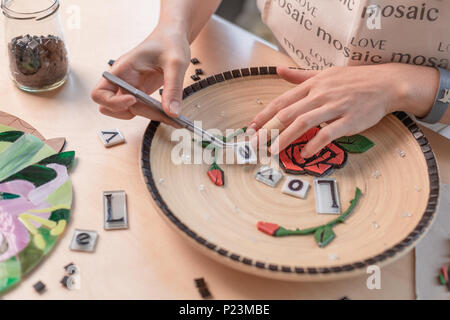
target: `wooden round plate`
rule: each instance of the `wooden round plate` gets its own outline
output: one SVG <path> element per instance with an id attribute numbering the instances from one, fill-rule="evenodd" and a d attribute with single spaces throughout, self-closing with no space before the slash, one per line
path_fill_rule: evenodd
<path id="1" fill-rule="evenodd" d="M 357 186 L 364 192 L 351 216 L 343 223 L 335 227 L 336 238 L 324 248 L 318 247 L 313 236 L 272 237 L 257 230 L 257 221 L 273 222 L 290 229 L 303 228 L 324 224 L 337 216 L 316 214 L 314 187 L 310 189 L 305 200 L 281 193 L 283 179 L 274 189 L 258 181 L 253 177 L 259 165 L 222 165 L 225 175 L 225 187 L 219 187 L 212 184 L 207 175 L 208 165 L 172 164 L 171 153 L 176 143 L 171 141 L 172 127 L 151 122 L 144 135 L 141 163 L 146 185 L 165 218 L 193 244 L 215 259 L 239 270 L 272 278 L 303 281 L 328 280 L 365 273 L 367 266 L 374 264 L 381 266 L 393 261 L 412 249 L 431 224 L 438 201 L 439 181 L 437 165 L 430 145 L 418 126 L 403 112 L 388 115 L 377 125 L 362 133 L 376 145 L 364 154 L 349 154 L 346 166 L 336 170 L 330 175 L 337 180 L 342 211 L 348 207 Z M 184 89 L 183 115 L 191 119 L 202 120 L 204 128 L 237 129 L 247 125 L 254 115 L 272 100 L 294 86 L 276 76 L 276 67 L 261 67 L 236 70 L 212 76 Z M 313 182 L 313 177 L 304 175 L 300 178 Z"/>

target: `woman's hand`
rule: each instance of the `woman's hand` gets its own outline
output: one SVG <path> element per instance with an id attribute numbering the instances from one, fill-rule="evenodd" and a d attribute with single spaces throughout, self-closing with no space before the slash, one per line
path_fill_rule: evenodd
<path id="1" fill-rule="evenodd" d="M 164 84 L 162 103 L 164 110 L 169 116 L 176 117 L 181 113 L 181 102 L 184 76 L 190 60 L 190 49 L 187 37 L 181 33 L 174 30 L 163 30 L 159 28 L 138 46 L 118 59 L 114 64 L 110 72 L 144 92 L 150 94 Z M 92 99 L 99 104 L 99 111 L 106 115 L 122 119 L 130 119 L 138 115 L 154 120 L 174 124 L 168 117 L 162 118 L 160 114 L 154 112 L 147 106 L 137 101 L 135 97 L 123 91 L 105 79 L 101 79 L 91 94 Z"/>
<path id="2" fill-rule="evenodd" d="M 277 154 L 310 128 L 324 123 L 328 123 L 305 147 L 302 152 L 302 157 L 309 158 L 319 151 L 330 142 L 342 136 L 356 134 L 378 123 L 385 115 L 394 111 L 405 111 L 413 113 L 418 116 L 425 116 L 432 106 L 439 84 L 439 72 L 433 68 L 414 66 L 394 63 L 380 65 L 345 67 L 334 67 L 321 71 L 309 71 L 279 67 L 277 71 L 281 78 L 299 85 L 275 99 L 251 121 L 249 129 L 278 129 L 282 132 L 271 145 L 270 150 L 271 154 Z"/>

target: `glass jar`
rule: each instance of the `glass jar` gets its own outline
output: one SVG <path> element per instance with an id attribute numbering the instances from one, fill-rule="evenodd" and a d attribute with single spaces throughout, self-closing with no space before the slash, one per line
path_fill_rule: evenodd
<path id="1" fill-rule="evenodd" d="M 69 70 L 68 55 L 58 10 L 60 6 L 59 0 L 1 0 L 1 8 L 5 17 L 5 39 L 11 74 L 12 79 L 20 89 L 30 92 L 37 92 L 48 91 L 61 86 L 66 81 Z"/>

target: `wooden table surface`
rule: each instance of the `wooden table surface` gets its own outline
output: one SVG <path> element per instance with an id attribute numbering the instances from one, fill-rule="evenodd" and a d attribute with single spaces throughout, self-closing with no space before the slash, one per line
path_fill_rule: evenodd
<path id="1" fill-rule="evenodd" d="M 0 109 L 13 114 L 32 124 L 47 138 L 63 136 L 67 138 L 66 150 L 76 150 L 77 162 L 71 175 L 74 188 L 74 205 L 70 224 L 52 253 L 17 287 L 4 295 L 4 299 L 198 299 L 199 295 L 193 283 L 193 278 L 204 277 L 215 299 L 338 299 L 345 296 L 355 299 L 414 299 L 413 252 L 382 269 L 381 290 L 369 290 L 366 286 L 367 276 L 325 283 L 298 283 L 270 280 L 249 275 L 226 267 L 204 256 L 195 250 L 160 217 L 143 181 L 139 163 L 141 139 L 149 120 L 138 118 L 126 122 L 102 116 L 88 95 L 103 71 L 108 69 L 107 61 L 117 57 L 140 42 L 155 27 L 159 13 L 159 0 L 134 0 L 132 10 L 128 0 L 98 0 L 80 5 L 81 28 L 68 28 L 67 21 L 73 11 L 70 6 L 81 2 L 72 0 L 65 0 L 60 10 L 70 53 L 72 72 L 66 86 L 51 93 L 36 95 L 25 93 L 17 89 L 9 79 L 6 54 L 2 56 L 0 66 Z M 218 18 L 213 18 L 192 45 L 192 55 L 199 58 L 207 75 L 239 67 L 266 65 L 293 65 L 291 59 L 260 42 L 252 35 Z M 123 189 L 127 191 L 130 229 L 118 231 L 104 231 L 103 226 L 102 191 Z M 98 230 L 99 238 L 95 254 L 69 251 L 69 241 L 75 228 Z M 442 182 L 450 183 L 450 150 L 448 140 L 432 132 L 427 132 L 439 161 Z M 97 136 L 98 130 L 118 127 L 125 136 L 128 143 L 105 150 Z M 65 273 L 63 267 L 72 261 L 81 269 L 81 289 L 67 291 L 59 282 Z M 49 289 L 40 297 L 31 286 L 38 280 L 44 281 Z M 193 66 L 189 67 L 185 85 L 190 84 L 189 75 L 193 73 Z M 1 49 L 5 52 L 4 43 L 0 43 Z"/>

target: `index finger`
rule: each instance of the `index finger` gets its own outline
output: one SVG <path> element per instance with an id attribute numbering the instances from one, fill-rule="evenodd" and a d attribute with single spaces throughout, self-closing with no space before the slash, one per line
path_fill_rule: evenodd
<path id="1" fill-rule="evenodd" d="M 118 87 L 102 77 L 94 89 L 91 94 L 91 98 L 97 103 L 112 111 L 124 111 L 128 109 L 128 107 L 136 103 L 137 103 L 137 99 L 130 94 L 125 94 L 120 92 Z"/>

